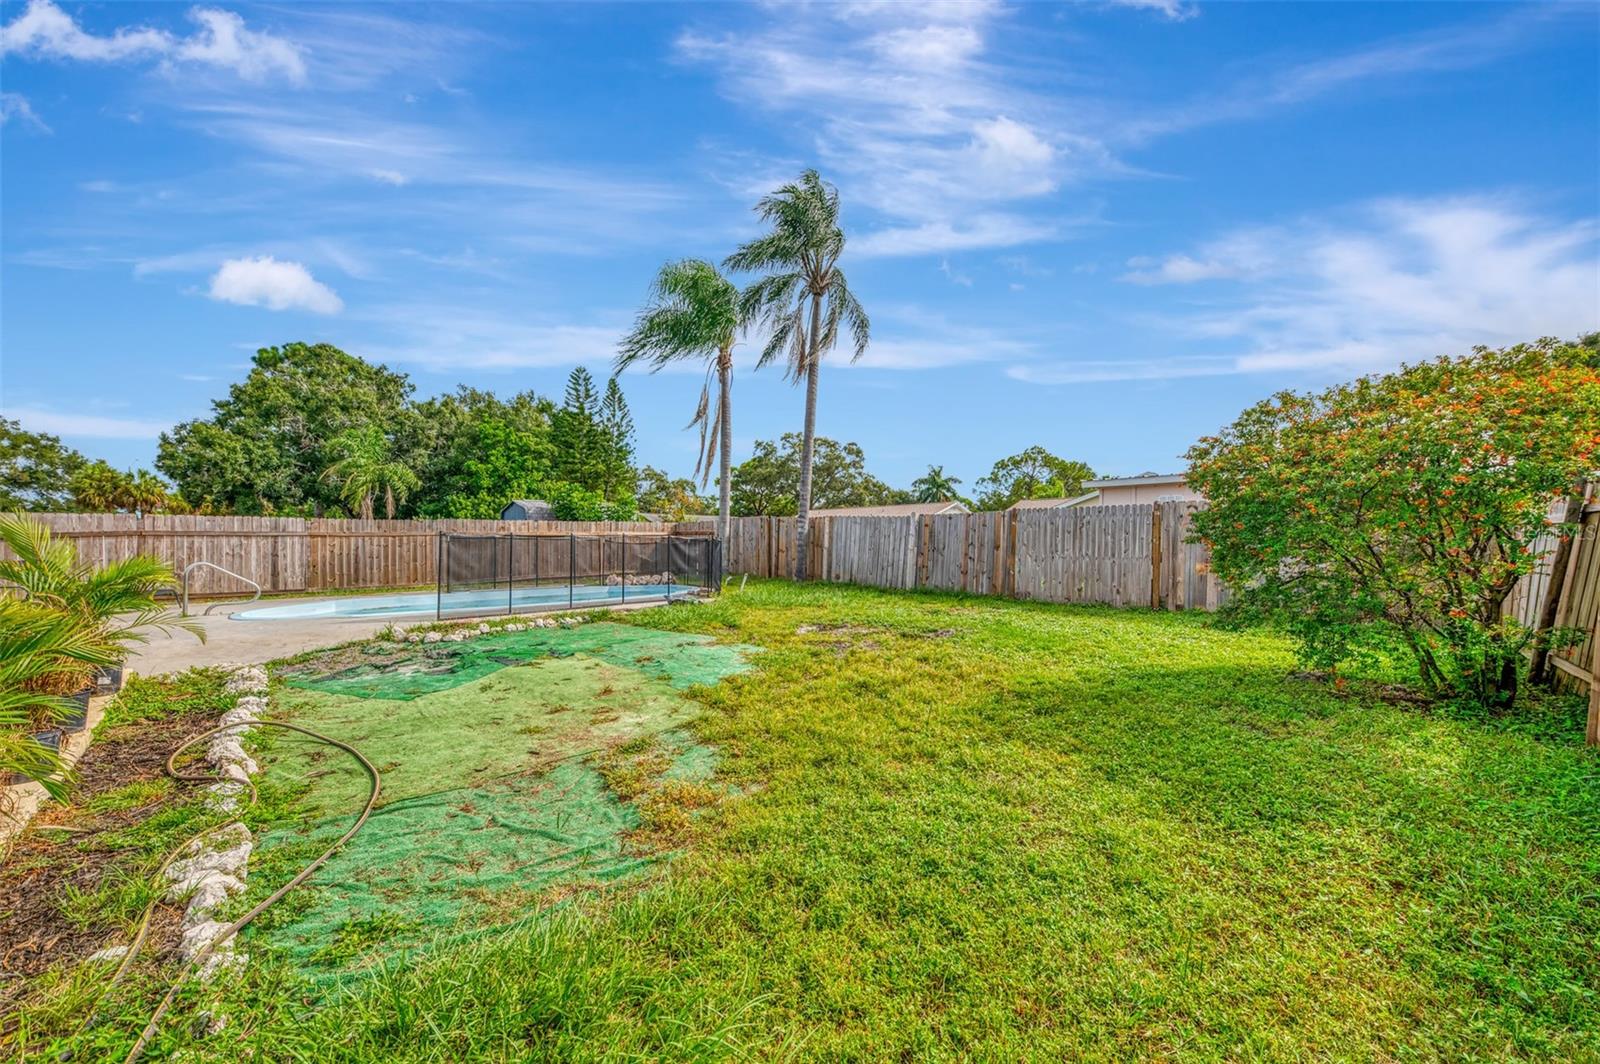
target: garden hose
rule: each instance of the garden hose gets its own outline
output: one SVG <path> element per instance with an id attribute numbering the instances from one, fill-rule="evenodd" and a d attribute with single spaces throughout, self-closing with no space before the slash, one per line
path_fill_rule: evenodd
<path id="1" fill-rule="evenodd" d="M 381 775 L 368 758 L 355 748 L 341 741 L 300 726 L 284 722 L 256 720 L 218 726 L 191 737 L 174 749 L 166 764 L 166 773 L 174 779 L 185 782 L 217 783 L 218 777 L 207 774 L 184 774 L 177 771 L 176 762 L 183 753 L 199 742 L 237 728 L 272 727 L 293 731 L 336 747 L 352 755 L 369 775 L 372 786 L 366 802 L 358 817 L 342 835 L 295 876 L 227 927 L 188 961 L 166 993 L 125 1059 L 125 1064 L 135 1064 L 140 1058 L 190 972 L 209 958 L 221 944 L 229 941 L 257 917 L 306 880 L 357 833 L 369 817 L 381 793 Z M 102 993 L 102 997 L 125 976 L 148 933 L 153 902 L 141 917 L 140 927 L 123 960 Z M 176 848 L 163 860 L 158 877 L 196 840 L 213 829 L 207 829 Z M 249 808 L 258 802 L 258 793 L 253 781 L 241 780 L 250 792 Z"/>

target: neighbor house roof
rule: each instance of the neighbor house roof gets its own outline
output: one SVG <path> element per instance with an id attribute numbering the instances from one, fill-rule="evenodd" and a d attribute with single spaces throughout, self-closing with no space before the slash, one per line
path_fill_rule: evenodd
<path id="1" fill-rule="evenodd" d="M 878 517 L 932 515 L 954 513 L 959 514 L 969 512 L 968 508 L 958 501 L 918 502 L 892 505 L 815 509 L 809 512 L 811 517 L 840 517 L 873 516 Z"/>
<path id="2" fill-rule="evenodd" d="M 1084 482 L 1084 487 L 1096 489 L 1108 487 L 1148 485 L 1154 486 L 1175 485 L 1182 485 L 1186 483 L 1185 474 L 1178 473 L 1174 474 L 1142 474 L 1137 476 L 1091 480 Z"/>
<path id="3" fill-rule="evenodd" d="M 1094 490 L 1072 497 L 1024 499 L 1015 503 L 1011 508 L 1024 510 L 1068 508 L 1096 499 L 1099 495 L 1099 490 Z"/>

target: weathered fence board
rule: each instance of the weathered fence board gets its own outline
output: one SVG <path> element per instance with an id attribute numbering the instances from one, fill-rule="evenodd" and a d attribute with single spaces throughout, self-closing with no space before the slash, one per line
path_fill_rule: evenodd
<path id="1" fill-rule="evenodd" d="M 666 535 L 711 535 L 711 527 L 690 522 L 678 525 L 635 522 L 506 522 L 494 520 L 383 521 L 259 517 L 137 516 L 127 514 L 37 514 L 55 535 L 74 541 L 81 560 L 100 566 L 142 553 L 157 556 L 178 570 L 202 560 L 257 582 L 268 593 L 432 585 L 437 575 L 438 534 L 444 532 L 492 535 L 574 535 L 582 538 L 623 533 L 644 539 Z M 226 574 L 198 566 L 189 577 L 193 597 L 243 595 L 249 587 Z"/>

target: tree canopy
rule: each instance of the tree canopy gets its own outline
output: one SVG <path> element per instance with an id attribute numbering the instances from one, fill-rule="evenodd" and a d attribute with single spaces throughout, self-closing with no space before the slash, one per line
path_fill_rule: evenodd
<path id="1" fill-rule="evenodd" d="M 641 512 L 659 514 L 670 520 L 681 520 L 687 517 L 703 515 L 713 512 L 717 504 L 716 499 L 709 499 L 698 494 L 695 481 L 690 478 L 673 478 L 661 470 L 645 465 L 638 473 L 638 507 Z"/>
<path id="2" fill-rule="evenodd" d="M 977 506 L 984 511 L 1003 511 L 1025 499 L 1071 497 L 1082 493 L 1084 481 L 1094 479 L 1094 471 L 1084 462 L 1060 458 L 1041 446 L 1031 446 L 1018 454 L 1003 458 L 995 463 L 988 474 L 978 480 L 976 486 L 980 493 Z"/>
<path id="3" fill-rule="evenodd" d="M 785 433 L 777 443 L 757 440 L 752 457 L 734 468 L 732 476 L 732 511 L 738 515 L 788 516 L 795 514 L 801 471 L 801 436 L 796 433 Z M 841 443 L 825 437 L 816 437 L 814 450 L 812 498 L 816 508 L 880 505 L 909 500 L 909 493 L 895 490 L 866 471 L 863 449 L 856 443 Z"/>
<path id="4" fill-rule="evenodd" d="M 407 419 L 412 383 L 403 375 L 366 362 L 329 344 L 292 343 L 258 350 L 246 379 L 230 388 L 228 397 L 214 402 L 212 416 L 183 423 L 161 436 L 156 467 L 174 481 L 185 500 L 209 499 L 217 508 L 240 514 L 318 513 L 341 504 L 340 487 L 323 476 L 326 469 L 341 457 L 334 444 L 345 432 L 377 426 L 383 432 L 396 432 Z"/>
<path id="5" fill-rule="evenodd" d="M 57 436 L 25 430 L 18 421 L 0 417 L 0 511 L 46 511 L 68 509 L 72 504 L 71 478 L 85 463 L 84 457 L 74 449 L 63 445 Z"/>

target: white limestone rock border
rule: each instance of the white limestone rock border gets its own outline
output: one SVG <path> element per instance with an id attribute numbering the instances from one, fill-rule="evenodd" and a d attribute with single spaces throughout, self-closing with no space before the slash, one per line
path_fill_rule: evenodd
<path id="1" fill-rule="evenodd" d="M 244 892 L 253 839 L 247 826 L 237 821 L 208 832 L 194 842 L 167 868 L 168 898 L 186 903 L 179 951 L 186 963 L 217 941 L 229 925 L 212 917 L 229 898 Z M 250 779 L 260 768 L 244 749 L 241 738 L 268 711 L 268 677 L 260 665 L 233 666 L 225 689 L 240 696 L 233 707 L 220 718 L 219 725 L 230 729 L 211 737 L 204 759 L 224 778 L 207 788 L 218 807 L 230 812 L 236 809 Z M 217 944 L 200 968 L 199 976 L 206 980 L 221 970 L 240 967 L 248 960 L 231 939 Z"/>

